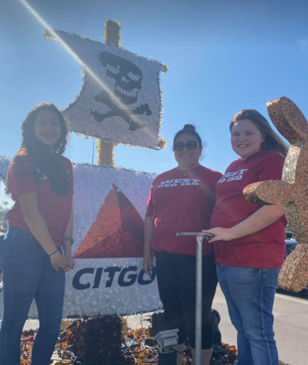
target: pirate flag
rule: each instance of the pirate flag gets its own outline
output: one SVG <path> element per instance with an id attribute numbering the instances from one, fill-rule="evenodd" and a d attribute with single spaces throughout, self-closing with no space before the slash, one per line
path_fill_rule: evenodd
<path id="1" fill-rule="evenodd" d="M 160 86 L 159 71 L 166 71 L 166 66 L 159 62 L 139 56 L 124 49 L 105 44 L 62 31 L 56 30 L 44 34 L 50 38 L 56 40 L 71 51 L 82 67 L 83 79 L 83 86 L 75 101 L 68 106 L 63 112 L 70 121 L 72 131 L 94 137 L 100 138 L 104 141 L 158 149 L 163 147 L 162 140 L 159 136 L 162 114 L 162 91 Z"/>

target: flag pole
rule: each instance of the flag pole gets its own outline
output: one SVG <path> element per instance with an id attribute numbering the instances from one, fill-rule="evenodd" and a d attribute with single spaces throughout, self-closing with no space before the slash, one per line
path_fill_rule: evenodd
<path id="1" fill-rule="evenodd" d="M 100 165 L 107 165 L 114 166 L 114 148 L 118 143 L 106 142 L 99 138 L 98 142 L 96 146 L 98 158 L 96 162 Z M 106 45 L 112 45 L 115 47 L 120 47 L 120 43 L 121 31 L 120 23 L 109 19 L 105 23 L 104 36 L 104 40 Z"/>

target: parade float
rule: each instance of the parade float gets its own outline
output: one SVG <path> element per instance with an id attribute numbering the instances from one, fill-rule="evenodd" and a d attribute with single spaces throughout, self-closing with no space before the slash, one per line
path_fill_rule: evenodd
<path id="1" fill-rule="evenodd" d="M 159 62 L 139 56 L 122 48 L 119 44 L 120 28 L 118 22 L 106 21 L 105 43 L 83 38 L 76 35 L 50 29 L 44 35 L 57 41 L 63 46 L 68 47 L 82 67 L 83 86 L 75 101 L 62 111 L 71 124 L 71 131 L 77 133 L 98 138 L 98 165 L 84 164 L 74 164 L 74 233 L 75 243 L 72 248 L 76 264 L 75 269 L 67 274 L 63 317 L 77 317 L 107 315 L 125 315 L 156 310 L 162 308 L 157 290 L 155 269 L 150 279 L 142 270 L 143 223 L 147 202 L 147 198 L 154 175 L 149 173 L 140 172 L 114 166 L 112 158 L 113 148 L 116 143 L 122 143 L 142 147 L 157 149 L 164 147 L 164 141 L 159 135 L 162 117 L 162 95 L 159 72 L 166 71 L 166 66 Z M 3 157 L 0 161 L 0 173 L 5 177 L 10 160 Z M 30 318 L 37 318 L 36 307 L 32 306 L 29 314 Z"/>
<path id="2" fill-rule="evenodd" d="M 148 312 L 162 309 L 157 288 L 155 267 L 151 279 L 142 270 L 143 242 L 143 220 L 151 184 L 155 176 L 150 173 L 140 172 L 114 166 L 113 151 L 116 144 L 120 143 L 128 145 L 156 149 L 165 147 L 165 141 L 159 135 L 162 119 L 162 90 L 160 86 L 160 72 L 166 72 L 167 68 L 163 63 L 137 55 L 120 46 L 120 24 L 109 19 L 106 24 L 103 43 L 58 30 L 50 29 L 46 30 L 45 37 L 56 41 L 62 46 L 67 48 L 81 66 L 83 81 L 82 88 L 75 101 L 62 111 L 70 124 L 72 132 L 98 139 L 98 165 L 82 164 L 74 164 L 74 233 L 75 243 L 72 248 L 76 264 L 74 271 L 67 272 L 63 318 L 92 318 L 75 322 L 84 334 L 73 334 L 67 342 L 69 347 L 74 339 L 78 341 L 79 359 L 92 361 L 95 354 L 87 345 L 91 333 L 97 337 L 95 343 L 101 339 L 98 349 L 104 348 L 103 359 L 107 362 L 118 357 L 111 348 L 120 346 L 121 340 L 122 321 L 119 316 Z M 0 157 L 0 174 L 6 176 L 10 158 Z M 29 339 L 26 333 L 23 355 L 26 365 L 29 351 Z M 29 318 L 38 319 L 36 307 L 33 303 L 29 313 Z M 98 338 L 96 329 L 102 333 Z M 82 347 L 85 353 L 80 353 Z"/>
<path id="3" fill-rule="evenodd" d="M 158 295 L 155 266 L 151 278 L 144 274 L 142 267 L 143 224 L 147 197 L 155 174 L 140 172 L 114 166 L 114 148 L 118 143 L 161 150 L 166 144 L 159 134 L 162 121 L 162 91 L 160 85 L 160 72 L 167 72 L 167 67 L 159 62 L 139 56 L 122 48 L 120 44 L 120 24 L 109 20 L 105 29 L 105 44 L 58 30 L 48 29 L 45 36 L 68 48 L 82 67 L 83 79 L 82 89 L 75 100 L 63 111 L 71 126 L 73 132 L 98 139 L 98 165 L 74 164 L 74 242 L 73 251 L 76 264 L 75 269 L 67 274 L 63 325 L 53 358 L 53 365 L 70 364 L 90 365 L 99 364 L 158 364 L 158 346 L 153 339 L 158 329 L 148 323 L 136 330 L 131 330 L 123 316 L 160 310 L 162 306 Z M 250 201 L 272 203 L 282 202 L 293 222 L 300 222 L 294 226 L 294 234 L 300 238 L 301 245 L 289 259 L 280 276 L 280 285 L 296 291 L 308 282 L 305 267 L 307 259 L 304 204 L 295 193 L 294 183 L 300 184 L 305 177 L 305 165 L 307 158 L 304 146 L 307 135 L 307 127 L 302 115 L 291 102 L 283 100 L 279 103 L 271 103 L 269 109 L 270 115 L 277 128 L 293 144 L 285 162 L 283 182 L 262 183 L 257 186 L 246 188 Z M 225 344 L 221 347 L 221 337 L 217 336 L 212 365 L 234 364 L 236 358 L 236 347 Z M 23 332 L 21 365 L 29 365 L 33 340 L 36 331 Z M 2 156 L 0 160 L 0 174 L 5 177 L 10 160 Z M 188 343 L 182 364 L 191 364 Z M 37 318 L 36 308 L 33 304 L 28 317 Z M 218 333 L 218 321 L 215 326 Z"/>

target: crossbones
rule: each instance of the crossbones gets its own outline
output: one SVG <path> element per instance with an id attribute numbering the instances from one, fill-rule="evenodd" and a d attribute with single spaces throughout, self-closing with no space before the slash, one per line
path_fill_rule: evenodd
<path id="1" fill-rule="evenodd" d="M 129 130 L 133 131 L 139 128 L 142 128 L 146 125 L 135 119 L 133 119 L 131 115 L 151 115 L 152 113 L 148 105 L 149 104 L 142 104 L 134 109 L 132 110 L 125 110 L 115 104 L 108 93 L 104 91 L 94 97 L 95 101 L 101 102 L 112 110 L 105 113 L 100 113 L 96 110 L 91 112 L 97 122 L 103 122 L 107 118 L 117 116 L 121 117 L 124 120 L 129 124 Z"/>

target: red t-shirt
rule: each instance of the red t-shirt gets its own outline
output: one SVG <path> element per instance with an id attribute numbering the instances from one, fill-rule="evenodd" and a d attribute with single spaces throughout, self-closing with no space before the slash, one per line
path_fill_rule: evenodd
<path id="1" fill-rule="evenodd" d="M 218 182 L 216 188 L 216 193 L 217 199 L 211 221 L 211 228 L 216 227 L 230 228 L 243 221 L 261 208 L 261 205 L 253 204 L 245 200 L 242 193 L 244 188 L 248 185 L 255 182 L 267 180 L 281 180 L 284 157 L 275 152 L 261 151 L 245 160 L 238 159 L 231 164 L 227 169 L 224 175 Z M 283 263 L 285 252 L 285 229 L 286 221 L 284 215 L 281 218 L 269 226 L 256 233 L 230 241 L 217 241 L 214 245 L 216 262 L 230 266 L 263 268 L 279 268 Z"/>
<path id="2" fill-rule="evenodd" d="M 146 216 L 153 217 L 154 229 L 154 236 L 151 242 L 151 246 L 154 251 L 163 251 L 171 253 L 194 255 L 196 254 L 196 237 L 177 237 L 176 232 L 198 232 L 209 227 L 210 219 L 215 202 L 215 187 L 222 174 L 211 170 L 202 166 L 198 166 L 193 169 L 182 171 L 175 168 L 160 175 L 153 182 L 148 200 L 148 206 Z M 203 249 L 203 254 L 207 254 L 213 252 L 213 245 L 204 242 Z"/>
<path id="3" fill-rule="evenodd" d="M 44 175 L 38 180 L 35 173 L 34 161 L 22 151 L 15 156 L 15 161 L 12 167 L 9 171 L 8 178 L 8 182 L 12 198 L 15 202 L 14 206 L 7 214 L 7 218 L 11 226 L 21 229 L 29 233 L 31 233 L 24 220 L 18 199 L 20 195 L 31 192 L 36 192 L 38 199 L 38 209 L 46 223 L 52 238 L 58 247 L 62 245 L 62 239 L 65 233 L 70 215 L 72 206 L 73 190 L 72 187 L 67 195 L 60 195 L 53 192 L 49 180 Z M 72 164 L 68 159 L 56 153 L 56 160 L 66 168 L 71 178 L 73 177 Z"/>

